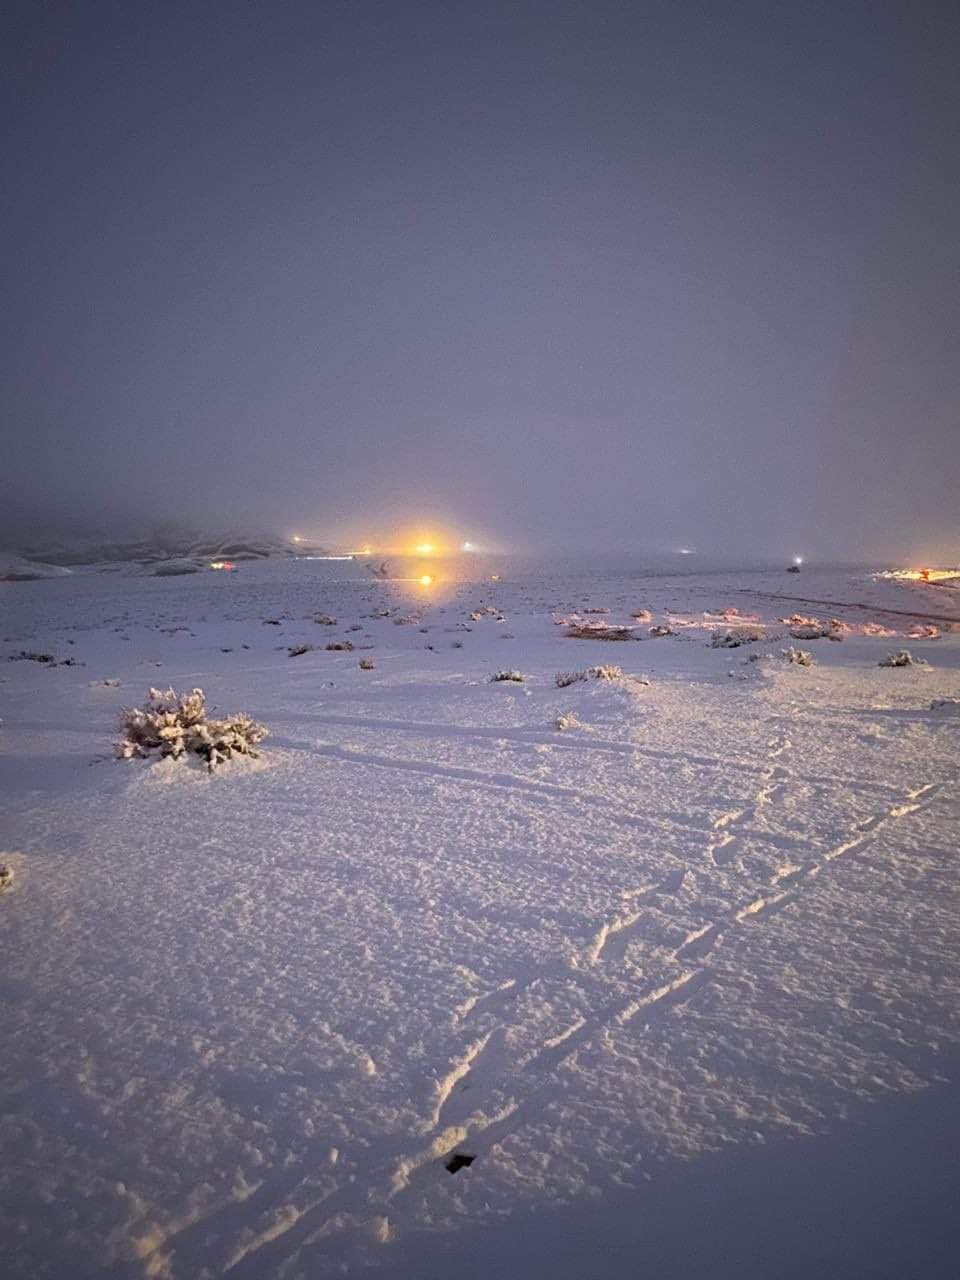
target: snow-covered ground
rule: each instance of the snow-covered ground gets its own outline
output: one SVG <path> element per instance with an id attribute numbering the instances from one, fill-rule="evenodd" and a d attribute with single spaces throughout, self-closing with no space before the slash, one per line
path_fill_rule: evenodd
<path id="1" fill-rule="evenodd" d="M 664 576 L 555 569 L 444 581 L 443 568 L 409 568 L 410 581 L 373 581 L 350 565 L 284 560 L 184 578 L 148 579 L 77 571 L 67 579 L 0 584 L 0 859 L 15 875 L 0 897 L 0 1074 L 8 1092 L 0 1119 L 0 1257 L 9 1276 L 314 1277 L 379 1269 L 429 1277 L 431 1249 L 462 1234 L 473 1242 L 544 1205 L 601 1206 L 713 1151 L 841 1131 L 874 1103 L 939 1082 L 960 1041 L 960 873 L 957 862 L 960 749 L 960 592 L 949 586 L 874 580 L 852 571 Z M 141 702 L 150 686 L 202 687 L 217 711 L 246 711 L 271 729 L 258 760 L 232 760 L 212 775 L 194 764 L 112 759 L 119 707 Z M 645 607 L 639 643 L 569 639 L 559 619 L 627 623 Z M 793 613 L 846 623 L 842 641 L 795 639 L 783 619 Z M 740 622 L 724 608 L 759 617 L 764 639 L 732 649 L 709 644 Z M 626 676 L 556 686 L 556 673 L 616 663 Z M 880 659 L 904 647 L 929 664 L 882 669 Z M 550 1276 L 581 1276 L 545 1243 Z M 785 646 L 811 651 L 815 666 L 785 662 Z M 490 682 L 499 669 L 520 671 L 524 682 Z M 84 665 L 37 663 L 22 651 Z"/>

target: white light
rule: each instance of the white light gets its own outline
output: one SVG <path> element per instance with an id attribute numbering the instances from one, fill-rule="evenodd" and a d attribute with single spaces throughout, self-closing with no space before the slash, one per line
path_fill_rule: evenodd
<path id="1" fill-rule="evenodd" d="M 798 555 L 794 557 L 794 564 L 798 566 L 803 565 L 803 557 Z"/>
<path id="2" fill-rule="evenodd" d="M 462 550 L 465 552 L 470 552 L 474 550 L 473 544 L 469 541 L 464 541 L 462 545 Z"/>

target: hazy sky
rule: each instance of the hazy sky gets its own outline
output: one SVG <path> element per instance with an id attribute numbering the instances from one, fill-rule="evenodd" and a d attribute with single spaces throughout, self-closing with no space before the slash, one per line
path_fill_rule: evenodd
<path id="1" fill-rule="evenodd" d="M 31 2 L 8 9 L 2 100 L 4 256 L 0 524 L 37 527 L 171 519 L 210 529 L 249 527 L 359 533 L 371 520 L 442 518 L 523 545 L 658 546 L 940 555 L 960 552 L 960 6 L 954 3 L 541 0 L 277 0 L 256 2 Z"/>

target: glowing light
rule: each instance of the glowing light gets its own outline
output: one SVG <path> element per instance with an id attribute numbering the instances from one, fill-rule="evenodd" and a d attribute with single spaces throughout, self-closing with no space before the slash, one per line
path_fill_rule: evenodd
<path id="1" fill-rule="evenodd" d="M 680 555 L 690 555 L 695 553 L 693 548 L 686 547 L 682 547 L 678 549 Z"/>
<path id="2" fill-rule="evenodd" d="M 490 580 L 494 582 L 497 582 L 501 580 L 501 576 L 498 574 L 492 574 Z"/>
<path id="3" fill-rule="evenodd" d="M 223 570 L 232 571 L 235 567 L 232 561 L 214 561 L 216 562 L 210 562 L 209 568 L 215 570 Z"/>
<path id="4" fill-rule="evenodd" d="M 419 579 L 419 583 L 424 586 L 428 586 L 432 584 L 433 578 L 429 575 L 422 575 Z"/>
<path id="5" fill-rule="evenodd" d="M 469 541 L 464 541 L 462 545 L 462 551 L 467 552 L 471 552 L 475 549 L 473 544 Z"/>
<path id="6" fill-rule="evenodd" d="M 803 557 L 799 555 L 793 557 L 793 563 L 798 566 L 801 566 L 804 562 Z"/>
<path id="7" fill-rule="evenodd" d="M 929 582 L 938 582 L 956 579 L 960 578 L 960 568 L 937 568 L 929 569 L 922 568 L 918 569 L 898 569 L 882 571 L 875 574 L 874 578 Z"/>
<path id="8" fill-rule="evenodd" d="M 431 555 L 434 551 L 434 544 L 427 542 L 417 544 L 414 550 L 417 555 Z"/>
<path id="9" fill-rule="evenodd" d="M 299 543 L 303 541 L 303 538 L 299 535 L 292 535 L 292 542 Z"/>

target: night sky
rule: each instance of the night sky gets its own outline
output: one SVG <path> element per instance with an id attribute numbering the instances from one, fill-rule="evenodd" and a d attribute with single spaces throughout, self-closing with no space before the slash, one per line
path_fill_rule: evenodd
<path id="1" fill-rule="evenodd" d="M 0 532 L 6 541 L 61 527 L 142 530 L 167 520 L 205 530 L 264 529 L 348 537 L 389 520 L 446 520 L 518 548 L 664 548 L 684 544 L 731 553 L 955 558 L 960 550 L 960 4 L 895 3 L 406 0 L 34 2 L 7 7 L 2 100 L 4 246 Z"/>

